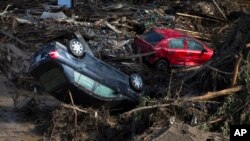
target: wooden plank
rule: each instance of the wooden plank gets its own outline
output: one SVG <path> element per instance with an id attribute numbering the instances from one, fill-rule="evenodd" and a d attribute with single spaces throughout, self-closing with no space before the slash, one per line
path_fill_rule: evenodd
<path id="1" fill-rule="evenodd" d="M 211 35 L 209 34 L 202 33 L 198 32 L 193 32 L 195 31 L 187 30 L 178 28 L 174 28 L 177 30 L 183 32 L 192 36 L 196 38 L 208 41 L 212 40 L 211 39 Z"/>
<path id="2" fill-rule="evenodd" d="M 122 32 L 118 30 L 115 26 L 111 25 L 109 22 L 105 22 L 106 26 L 113 30 L 115 32 L 119 34 L 122 33 Z"/>
<path id="3" fill-rule="evenodd" d="M 183 13 L 176 13 L 176 15 L 181 16 L 193 18 L 198 19 L 206 20 L 216 22 L 221 22 L 224 20 L 215 19 L 202 17 L 194 15 L 187 14 Z"/>

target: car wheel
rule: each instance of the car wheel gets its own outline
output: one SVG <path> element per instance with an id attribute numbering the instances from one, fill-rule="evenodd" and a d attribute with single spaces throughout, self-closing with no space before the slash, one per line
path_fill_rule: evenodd
<path id="1" fill-rule="evenodd" d="M 136 74 L 132 74 L 131 76 L 130 74 L 130 83 L 133 89 L 137 91 L 141 91 L 143 87 L 143 81 L 140 75 Z"/>
<path id="2" fill-rule="evenodd" d="M 162 71 L 168 71 L 169 69 L 169 65 L 168 61 L 161 59 L 157 61 L 155 67 L 157 70 Z"/>
<path id="3" fill-rule="evenodd" d="M 69 50 L 74 56 L 78 57 L 82 57 L 83 56 L 85 52 L 85 48 L 82 43 L 78 40 L 77 39 L 73 39 L 69 41 L 69 47 L 68 45 L 69 49 Z"/>

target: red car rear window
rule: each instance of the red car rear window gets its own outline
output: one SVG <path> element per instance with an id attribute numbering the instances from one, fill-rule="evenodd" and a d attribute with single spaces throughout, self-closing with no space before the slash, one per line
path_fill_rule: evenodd
<path id="1" fill-rule="evenodd" d="M 150 31 L 148 32 L 143 35 L 143 39 L 150 43 L 151 45 L 155 45 L 156 44 L 165 38 L 160 34 L 154 31 Z"/>

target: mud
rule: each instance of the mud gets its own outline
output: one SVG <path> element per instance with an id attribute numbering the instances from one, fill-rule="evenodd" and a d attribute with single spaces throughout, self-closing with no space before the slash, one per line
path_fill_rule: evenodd
<path id="1" fill-rule="evenodd" d="M 6 76 L 2 74 L 0 74 L 0 127 L 0 140 L 7 141 L 32 141 L 44 139 L 42 132 L 39 132 L 36 127 L 39 125 L 38 119 L 35 119 L 39 116 L 33 114 L 35 113 L 33 111 L 31 115 L 29 113 L 25 107 L 30 100 L 30 99 L 34 98 L 38 98 L 39 99 L 41 103 L 45 101 L 45 105 L 51 106 L 55 106 L 58 101 L 57 101 L 52 97 L 48 95 L 35 95 L 33 92 L 16 88 L 16 87 L 12 82 L 8 80 Z"/>

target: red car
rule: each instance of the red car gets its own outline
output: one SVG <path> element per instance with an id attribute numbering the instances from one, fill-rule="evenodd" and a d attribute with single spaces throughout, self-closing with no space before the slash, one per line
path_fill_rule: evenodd
<path id="1" fill-rule="evenodd" d="M 142 59 L 148 63 L 155 66 L 158 70 L 166 70 L 170 67 L 175 66 L 183 67 L 190 66 L 194 66 L 201 65 L 205 63 L 210 60 L 214 52 L 214 51 L 206 45 L 200 41 L 190 36 L 176 30 L 172 29 L 156 29 L 146 33 L 139 37 L 135 38 L 133 48 L 141 53 L 147 53 L 154 52 L 153 54 Z"/>

